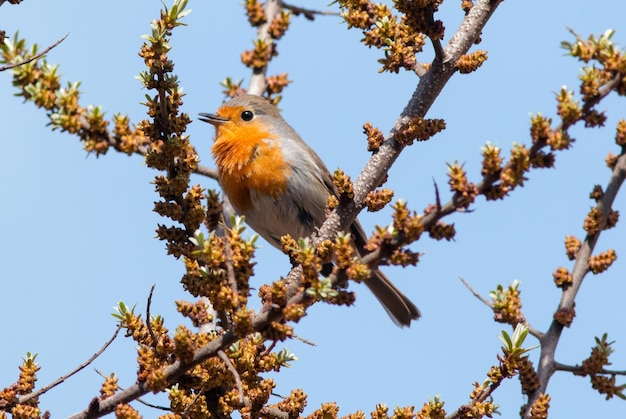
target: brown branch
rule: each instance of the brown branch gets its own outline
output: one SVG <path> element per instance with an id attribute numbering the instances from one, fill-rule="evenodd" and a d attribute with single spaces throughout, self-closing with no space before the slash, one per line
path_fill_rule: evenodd
<path id="1" fill-rule="evenodd" d="M 205 393 L 205 388 L 204 386 L 198 391 L 197 391 L 194 397 L 191 402 L 186 407 L 181 414 L 182 418 L 186 418 L 189 417 L 189 413 L 195 404 L 199 401 L 200 397 L 204 395 Z"/>
<path id="2" fill-rule="evenodd" d="M 471 293 L 482 302 L 490 308 L 493 308 L 493 304 L 472 288 L 470 284 L 461 277 L 459 277 L 460 280 Z"/>
<path id="3" fill-rule="evenodd" d="M 4 71 L 26 64 L 38 59 L 45 55 L 51 50 L 57 46 L 62 42 L 68 37 L 69 33 L 45 49 L 41 52 L 21 62 L 7 65 L 0 68 L 0 72 Z"/>
<path id="4" fill-rule="evenodd" d="M 217 356 L 218 350 L 223 350 L 236 342 L 238 338 L 232 331 L 228 331 L 195 352 L 191 361 L 187 363 L 177 361 L 163 370 L 163 372 L 168 382 L 172 383 L 179 377 L 187 371 L 202 362 L 212 357 Z M 138 381 L 126 389 L 82 411 L 71 416 L 72 419 L 101 417 L 114 411 L 116 407 L 119 403 L 128 403 L 151 391 L 143 381 Z M 255 316 L 251 325 L 252 329 L 258 331 L 265 329 L 271 322 L 280 320 L 282 317 L 282 310 L 268 310 Z M 288 301 L 288 304 L 301 304 L 308 300 L 307 294 L 303 291 L 298 293 Z"/>
<path id="5" fill-rule="evenodd" d="M 421 78 L 411 98 L 377 153 L 373 154 L 363 170 L 354 183 L 354 190 L 355 194 L 353 203 L 342 203 L 331 213 L 319 231 L 319 239 L 330 239 L 339 231 L 345 230 L 352 222 L 358 213 L 365 205 L 365 199 L 368 193 L 378 186 L 402 151 L 404 146 L 397 142 L 394 137 L 395 133 L 409 120 L 426 115 L 433 103 L 448 81 L 456 71 L 455 65 L 461 55 L 465 54 L 480 35 L 490 17 L 502 0 L 477 0 L 463 20 L 458 30 L 444 49 L 443 57 L 434 60 L 429 71 Z M 438 214 L 432 213 L 424 219 L 429 223 L 435 224 Z"/>
<path id="6" fill-rule="evenodd" d="M 277 341 L 275 340 L 273 340 L 269 347 L 264 351 L 263 350 L 262 356 L 266 356 L 270 354 L 273 349 L 274 349 L 277 344 Z"/>
<path id="7" fill-rule="evenodd" d="M 269 31 L 270 26 L 275 17 L 281 12 L 281 4 L 280 0 L 267 0 L 264 5 L 265 9 L 266 21 L 258 27 L 257 34 L 258 39 L 270 44 L 274 44 L 274 39 L 270 36 Z M 266 72 L 267 74 L 267 65 L 259 69 L 255 69 L 251 77 L 248 89 L 248 94 L 262 95 L 265 91 L 267 87 Z"/>
<path id="8" fill-rule="evenodd" d="M 439 189 L 437 184 L 434 178 L 433 179 L 433 183 L 435 191 L 435 204 L 436 212 L 441 212 L 441 201 Z"/>
<path id="9" fill-rule="evenodd" d="M 302 337 L 296 334 L 293 334 L 292 337 L 300 341 L 301 342 L 314 347 L 318 345 L 316 343 L 312 341 Z"/>
<path id="10" fill-rule="evenodd" d="M 472 288 L 470 284 L 463 279 L 465 278 L 459 277 L 460 280 L 473 295 L 490 308 L 493 309 L 493 304 L 488 300 Z M 540 340 L 543 338 L 544 334 L 530 325 L 528 321 L 524 319 L 522 323 L 528 329 L 529 333 L 535 337 Z"/>
<path id="11" fill-rule="evenodd" d="M 447 416 L 446 415 L 446 419 L 459 419 L 468 417 L 467 413 L 471 411 L 471 410 L 476 404 L 481 403 L 488 399 L 498 387 L 499 387 L 506 377 L 501 377 L 498 381 L 489 384 L 487 388 L 483 388 L 478 394 L 474 395 L 469 403 L 462 406 Z"/>
<path id="12" fill-rule="evenodd" d="M 49 384 L 43 387 L 38 390 L 26 395 L 19 397 L 18 404 L 24 404 L 30 400 L 36 398 L 45 393 L 51 389 L 62 383 L 66 380 L 80 371 L 90 364 L 105 351 L 116 338 L 118 334 L 121 329 L 121 325 L 118 326 L 111 338 L 93 355 L 86 361 L 69 373 L 60 377 L 56 380 Z"/>
<path id="13" fill-rule="evenodd" d="M 230 359 L 223 350 L 218 350 L 218 356 L 226 365 L 226 366 L 233 376 L 235 380 L 237 388 L 239 395 L 239 402 L 242 407 L 244 404 L 244 395 L 242 382 L 239 374 L 235 367 Z"/>
<path id="14" fill-rule="evenodd" d="M 572 285 L 563 291 L 557 310 L 572 309 L 576 297 L 584 278 L 589 271 L 589 260 L 605 225 L 614 200 L 626 177 L 626 150 L 623 150 L 616 163 L 604 194 L 598 201 L 597 206 L 601 213 L 600 231 L 592 235 L 587 235 L 578 252 L 572 273 Z M 541 394 L 546 392 L 548 383 L 556 368 L 555 351 L 564 327 L 559 321 L 553 320 L 548 330 L 541 341 L 541 351 L 539 364 L 537 372 L 540 384 L 539 388 L 529 395 L 527 404 L 523 406 L 524 418 L 530 418 L 530 411 L 533 404 Z"/>
<path id="15" fill-rule="evenodd" d="M 281 1 L 281 6 L 285 9 L 290 10 L 293 14 L 297 16 L 301 14 L 305 16 L 309 20 L 314 20 L 316 15 L 329 16 L 327 15 L 336 16 L 340 16 L 340 12 L 328 11 L 323 11 L 305 8 L 303 7 L 291 5 Z"/>
<path id="16" fill-rule="evenodd" d="M 575 37 L 578 42 L 585 42 L 583 38 L 572 28 L 570 26 L 566 26 L 567 31 L 568 31 Z"/>
<path id="17" fill-rule="evenodd" d="M 197 165 L 196 170 L 195 168 L 194 173 L 216 180 L 219 180 L 219 176 L 217 171 L 216 169 L 212 169 L 205 166 L 199 165 Z"/>
<path id="18" fill-rule="evenodd" d="M 456 212 L 463 207 L 455 195 L 447 203 L 439 207 L 439 210 L 425 215 L 422 221 L 425 231 L 434 225 L 437 221 L 446 216 Z M 590 110 L 615 89 L 619 82 L 621 77 L 617 75 L 598 90 L 598 95 L 584 104 L 582 110 L 583 115 Z M 484 176 L 482 180 L 476 184 L 478 195 L 482 195 L 486 196 L 488 192 L 499 179 L 500 173 L 512 167 L 514 162 L 510 161 L 504 165 L 498 173 Z M 529 152 L 531 158 L 547 145 L 546 140 L 539 140 L 532 145 Z M 572 125 L 566 125 L 562 123 L 552 130 L 556 132 L 567 130 Z"/>
<path id="19" fill-rule="evenodd" d="M 171 408 L 150 403 L 145 401 L 141 398 L 138 398 L 135 400 L 139 403 L 151 408 L 157 409 L 165 411 L 171 411 Z M 94 367 L 94 371 L 103 378 L 105 379 L 109 378 L 108 376 L 101 371 Z M 124 390 L 124 388 L 118 384 L 117 386 L 119 390 Z"/>
<path id="20" fill-rule="evenodd" d="M 577 366 L 572 366 L 560 363 L 555 361 L 554 363 L 555 371 L 564 371 L 576 373 L 580 373 L 584 372 L 582 366 L 576 365 Z M 619 371 L 617 370 L 612 370 L 602 369 L 595 374 L 617 375 L 621 375 L 626 376 L 626 370 Z"/>
<path id="21" fill-rule="evenodd" d="M 197 165 L 193 173 L 213 179 L 219 182 L 219 175 L 217 170 L 201 165 Z M 107 132 L 104 139 L 112 148 L 119 152 L 127 154 L 127 152 L 122 149 L 120 141 L 108 132 Z M 134 153 L 145 157 L 148 152 L 148 147 L 144 146 L 138 146 Z M 91 131 L 91 126 L 84 117 L 81 122 L 81 128 L 85 131 Z"/>

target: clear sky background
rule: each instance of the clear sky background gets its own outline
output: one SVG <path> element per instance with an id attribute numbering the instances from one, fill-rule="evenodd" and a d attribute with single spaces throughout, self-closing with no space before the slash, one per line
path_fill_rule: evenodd
<path id="1" fill-rule="evenodd" d="M 409 329 L 397 329 L 363 286 L 355 286 L 358 298 L 354 308 L 316 305 L 296 327 L 297 334 L 318 344 L 314 348 L 294 340 L 284 344 L 300 359 L 276 378 L 280 395 L 300 386 L 309 394 L 307 414 L 325 401 L 337 401 L 342 415 L 361 409 L 368 413 L 379 403 L 420 408 L 429 397 L 440 395 L 450 412 L 466 401 L 475 381 L 482 382 L 501 347 L 497 335 L 509 326 L 493 323 L 491 311 L 472 296 L 458 279 L 460 275 L 485 296 L 498 285 L 520 280 L 525 315 L 536 329 L 546 330 L 561 294 L 553 284 L 552 273 L 558 266 L 573 267 L 564 254 L 564 236 L 584 237 L 583 220 L 593 202 L 587 197 L 594 184 L 606 185 L 610 175 L 603 162 L 608 151 L 619 152 L 613 141 L 615 123 L 626 116 L 623 98 L 610 97 L 600 108 L 608 110 L 607 129 L 584 130 L 579 125 L 571 132 L 577 140 L 572 150 L 557 154 L 556 170 L 534 170 L 525 185 L 504 201 L 488 202 L 479 197 L 471 214 L 457 214 L 444 220 L 456 224 L 455 242 L 436 242 L 424 236 L 413 248 L 426 253 L 417 268 L 384 270 L 421 309 L 424 317 Z M 166 254 L 164 244 L 154 239 L 156 225 L 165 221 L 151 211 L 157 196 L 150 182 L 157 173 L 145 166 L 141 158 L 112 152 L 98 159 L 86 153 L 75 137 L 49 130 L 45 113 L 13 96 L 10 73 L 0 73 L 2 148 L 0 169 L 3 188 L 0 222 L 0 264 L 2 333 L 0 387 L 16 381 L 19 364 L 26 351 L 38 353 L 40 386 L 72 370 L 99 349 L 115 330 L 113 307 L 121 300 L 143 312 L 151 284 L 156 284 L 151 313 L 164 315 L 171 330 L 182 320 L 175 310 L 174 299 L 191 299 L 179 286 L 184 265 Z M 447 200 L 446 162 L 463 161 L 472 182 L 480 177 L 480 148 L 489 140 L 508 152 L 513 142 L 529 144 L 529 113 L 555 114 L 554 93 L 564 84 L 575 89 L 581 65 L 559 48 L 561 40 L 572 40 L 567 25 L 585 37 L 616 28 L 615 41 L 626 46 L 625 4 L 618 0 L 508 1 L 500 6 L 484 31 L 480 48 L 488 50 L 490 58 L 476 74 L 453 76 L 428 116 L 447 120 L 447 129 L 430 141 L 407 148 L 390 172 L 389 185 L 418 212 L 434 200 L 433 179 Z M 327 16 L 311 22 L 297 17 L 278 47 L 280 55 L 271 63 L 270 74 L 288 72 L 292 81 L 281 105 L 284 117 L 319 154 L 331 170 L 338 166 L 355 178 L 368 158 L 361 126 L 368 120 L 387 133 L 419 82 L 414 74 L 378 74 L 380 52 L 362 46 L 359 31 L 346 31 L 339 17 Z M 49 54 L 48 61 L 59 65 L 65 81 L 82 81 L 82 104 L 101 105 L 109 117 L 120 111 L 136 122 L 145 117 L 144 92 L 135 77 L 144 67 L 137 53 L 161 6 L 158 0 L 91 2 L 29 0 L 18 6 L 0 7 L 0 28 L 45 47 L 69 32 L 69 38 Z M 227 76 L 248 81 L 249 73 L 238 58 L 256 36 L 238 1 L 190 1 L 189 26 L 176 29 L 172 40 L 175 69 L 187 94 L 183 110 L 196 118 L 199 112 L 213 112 L 223 99 L 218 82 Z M 595 337 L 607 332 L 614 343 L 613 368 L 626 369 L 624 224 L 603 233 L 596 252 L 615 247 L 619 258 L 608 272 L 586 278 L 577 301 L 575 322 L 563 335 L 557 351 L 558 362 L 574 365 L 588 356 Z M 98 394 L 101 379 L 92 368 L 117 373 L 124 388 L 135 381 L 136 354 L 132 340 L 121 337 L 91 366 L 41 398 L 41 405 L 59 419 L 82 409 Z M 626 403 L 618 398 L 608 401 L 591 389 L 588 379 L 557 372 L 550 382 L 551 418 L 622 417 Z M 290 266 L 285 256 L 260 240 L 255 287 L 287 273 Z M 494 394 L 503 418 L 515 418 L 524 399 L 516 379 L 504 383 Z M 204 165 L 211 166 L 212 127 L 196 120 L 187 129 Z M 441 9 L 448 40 L 462 18 L 459 1 L 446 1 Z M 367 230 L 389 221 L 390 210 L 360 216 Z M 161 413 L 135 404 L 147 419 Z M 208 178 L 192 178 L 209 189 L 218 186 Z M 311 1 L 306 6 L 328 10 L 327 2 Z M 626 206 L 623 192 L 614 205 L 619 210 Z M 145 396 L 146 400 L 164 404 L 163 397 Z M 536 363 L 538 349 L 530 355 Z M 529 337 L 527 347 L 537 343 Z"/>

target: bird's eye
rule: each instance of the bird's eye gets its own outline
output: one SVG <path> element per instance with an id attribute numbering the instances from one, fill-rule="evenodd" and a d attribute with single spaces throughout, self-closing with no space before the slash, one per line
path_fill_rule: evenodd
<path id="1" fill-rule="evenodd" d="M 241 118 L 242 120 L 247 122 L 252 120 L 254 116 L 253 112 L 249 110 L 246 110 L 241 113 Z"/>

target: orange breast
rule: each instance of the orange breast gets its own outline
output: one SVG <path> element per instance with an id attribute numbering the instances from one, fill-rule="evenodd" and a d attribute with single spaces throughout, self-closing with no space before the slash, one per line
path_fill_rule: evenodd
<path id="1" fill-rule="evenodd" d="M 243 213 L 252 207 L 249 190 L 253 189 L 260 193 L 276 197 L 287 190 L 287 180 L 290 173 L 289 165 L 285 161 L 278 141 L 264 129 L 260 123 L 238 124 L 234 122 L 228 122 L 217 127 L 215 144 L 211 147 L 219 170 L 222 187 L 234 206 Z"/>

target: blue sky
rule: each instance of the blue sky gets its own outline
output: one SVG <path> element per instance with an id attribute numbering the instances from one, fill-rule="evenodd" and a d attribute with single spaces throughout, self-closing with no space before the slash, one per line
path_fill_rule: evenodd
<path id="1" fill-rule="evenodd" d="M 457 278 L 461 276 L 485 296 L 498 285 L 520 280 L 525 315 L 536 329 L 546 330 L 561 294 L 552 283 L 552 273 L 558 266 L 572 267 L 564 255 L 564 235 L 583 237 L 582 222 L 592 203 L 587 197 L 594 184 L 605 185 L 610 175 L 603 161 L 608 151 L 619 152 L 613 141 L 615 121 L 625 117 L 623 103 L 611 96 L 601 108 L 608 110 L 607 129 L 573 129 L 574 148 L 557 156 L 556 169 L 530 172 L 526 185 L 504 201 L 490 202 L 478 199 L 471 214 L 456 214 L 445 221 L 456 223 L 456 241 L 439 243 L 425 237 L 413 247 L 425 253 L 417 268 L 384 270 L 420 308 L 424 318 L 409 329 L 396 329 L 364 287 L 355 287 L 359 301 L 350 309 L 319 304 L 296 327 L 297 334 L 318 344 L 313 348 L 296 341 L 284 344 L 300 359 L 276 378 L 280 395 L 300 386 L 309 394 L 309 413 L 324 401 L 337 401 L 343 415 L 361 409 L 368 413 L 379 403 L 420 406 L 430 397 L 440 395 L 450 412 L 466 401 L 475 381 L 482 382 L 501 347 L 497 336 L 505 326 L 493 322 L 491 312 L 467 291 Z M 16 381 L 20 359 L 28 351 L 39 354 L 41 386 L 66 373 L 98 350 L 116 328 L 111 309 L 121 300 L 143 312 L 151 284 L 156 284 L 151 313 L 163 314 L 172 331 L 179 322 L 173 300 L 189 298 L 180 287 L 183 264 L 166 255 L 164 244 L 154 239 L 156 224 L 164 222 L 151 210 L 157 196 L 151 183 L 156 173 L 146 167 L 140 157 L 111 153 L 98 159 L 88 156 L 74 137 L 48 130 L 46 114 L 14 97 L 9 72 L 0 74 L 0 95 L 3 99 L 2 174 L 4 189 L 0 232 L 0 260 L 3 294 L 0 316 L 5 319 L 0 387 Z M 485 29 L 480 47 L 489 51 L 489 60 L 474 75 L 454 75 L 427 116 L 447 120 L 447 129 L 432 140 L 406 149 L 390 172 L 389 185 L 418 212 L 434 200 L 433 179 L 447 197 L 446 162 L 463 161 L 471 181 L 480 179 L 480 147 L 488 141 L 508 151 L 513 142 L 528 144 L 529 114 L 539 112 L 554 117 L 554 94 L 563 84 L 575 89 L 581 64 L 563 54 L 559 42 L 572 39 L 566 25 L 585 36 L 616 28 L 615 41 L 626 46 L 625 7 L 621 1 L 504 1 Z M 359 44 L 360 32 L 347 30 L 337 17 L 321 17 L 312 22 L 297 17 L 278 47 L 280 55 L 271 63 L 270 73 L 288 72 L 293 84 L 286 90 L 281 105 L 285 119 L 311 144 L 331 170 L 338 166 L 355 178 L 368 159 L 361 127 L 368 120 L 387 133 L 408 100 L 418 80 L 413 74 L 378 74 L 378 53 Z M 59 65 L 65 81 L 82 81 L 82 104 L 101 105 L 109 117 L 120 111 L 136 122 L 145 117 L 144 93 L 135 77 L 143 68 L 138 52 L 150 21 L 159 15 L 160 1 L 40 2 L 30 0 L 18 6 L 5 5 L 0 10 L 0 28 L 45 47 L 69 32 L 69 38 L 49 54 L 48 61 Z M 186 94 L 183 110 L 195 118 L 199 112 L 213 112 L 223 100 L 218 82 L 227 76 L 248 81 L 249 74 L 238 58 L 255 37 L 238 2 L 190 2 L 189 26 L 174 31 L 172 57 Z M 607 332 L 617 351 L 612 358 L 614 369 L 625 369 L 624 295 L 623 226 L 604 232 L 595 252 L 615 247 L 619 259 L 607 273 L 587 277 L 577 300 L 575 322 L 563 335 L 557 351 L 557 361 L 574 365 L 588 356 L 595 337 Z M 621 399 L 606 401 L 582 378 L 559 372 L 550 380 L 551 417 L 617 417 L 626 407 Z M 101 379 L 90 367 L 41 398 L 41 406 L 60 418 L 83 409 L 98 392 Z M 132 340 L 119 338 L 92 366 L 119 375 L 122 387 L 134 382 L 136 354 Z M 288 273 L 289 260 L 266 243 L 260 242 L 255 287 Z M 504 417 L 516 417 L 523 399 L 516 379 L 505 383 L 494 395 Z M 212 127 L 195 120 L 187 129 L 204 165 L 211 166 Z M 448 40 L 461 18 L 458 2 L 448 1 L 441 7 Z M 366 230 L 388 222 L 389 210 L 360 216 Z M 210 179 L 194 177 L 193 181 L 209 188 L 217 187 Z M 156 417 L 160 412 L 138 407 L 145 417 Z M 623 209 L 626 201 L 622 193 L 613 207 Z M 327 9 L 327 2 L 309 2 L 310 7 Z"/>

